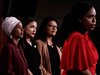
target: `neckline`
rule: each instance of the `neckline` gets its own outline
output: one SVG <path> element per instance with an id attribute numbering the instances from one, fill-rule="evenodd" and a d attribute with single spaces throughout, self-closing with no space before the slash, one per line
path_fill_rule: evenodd
<path id="1" fill-rule="evenodd" d="M 49 47 L 54 48 L 54 44 L 50 45 L 47 44 Z"/>

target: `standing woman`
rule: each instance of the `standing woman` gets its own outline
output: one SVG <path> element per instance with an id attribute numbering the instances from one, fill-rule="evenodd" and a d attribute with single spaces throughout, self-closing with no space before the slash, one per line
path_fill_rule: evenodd
<path id="1" fill-rule="evenodd" d="M 96 23 L 96 11 L 95 9 L 90 3 L 86 2 L 79 2 L 81 3 L 77 3 L 72 9 L 70 14 L 66 15 L 63 21 L 61 35 L 60 34 L 61 38 L 61 43 L 63 47 L 62 56 L 62 58 L 60 66 L 61 69 L 65 69 L 64 70 L 62 74 L 63 75 L 95 75 L 97 60 L 98 62 L 98 54 L 97 50 L 95 46 L 89 37 L 89 31 L 90 31 L 94 30 Z"/>
<path id="2" fill-rule="evenodd" d="M 60 47 L 58 47 L 59 44 L 57 38 L 58 24 L 57 20 L 55 18 L 51 17 L 46 17 L 42 22 L 36 34 L 36 39 L 35 37 L 37 45 L 37 46 L 41 56 L 41 67 L 40 68 L 42 69 L 43 75 L 60 75 L 60 68 L 59 70 L 60 62 L 61 52 Z"/>
<path id="3" fill-rule="evenodd" d="M 1 54 L 1 62 L 0 66 L 1 64 L 0 69 L 1 73 L 0 75 L 28 75 L 27 62 L 26 62 L 22 48 L 19 44 L 18 46 L 19 38 L 22 38 L 23 37 L 23 33 L 22 24 L 17 18 L 13 17 L 6 17 L 1 26 L 2 28 L 9 37 L 10 35 L 10 39 L 9 41 L 3 48 Z"/>
<path id="4" fill-rule="evenodd" d="M 37 26 L 37 23 L 34 18 L 30 17 L 24 17 L 26 18 L 22 19 L 22 22 L 24 30 L 24 35 L 23 39 L 21 39 L 19 43 L 22 47 L 24 51 L 24 54 L 26 58 L 28 65 L 29 70 L 34 74 L 32 75 L 40 75 L 41 73 L 40 69 L 39 69 L 41 58 L 40 60 L 40 55 L 37 49 L 37 46 L 33 39 L 35 35 Z"/>

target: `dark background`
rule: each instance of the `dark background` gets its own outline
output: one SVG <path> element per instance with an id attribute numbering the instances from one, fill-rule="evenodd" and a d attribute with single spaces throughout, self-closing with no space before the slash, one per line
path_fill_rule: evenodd
<path id="1" fill-rule="evenodd" d="M 66 14 L 70 13 L 71 10 L 74 4 L 78 3 L 76 2 L 86 1 L 90 2 L 95 8 L 97 12 L 97 26 L 95 27 L 99 26 L 100 22 L 99 19 L 100 21 L 100 0 L 38 0 L 36 9 L 35 14 L 35 16 L 34 16 L 37 20 L 41 20 L 45 18 L 47 16 L 53 16 L 57 18 L 60 24 L 62 23 L 62 20 Z"/>
<path id="2" fill-rule="evenodd" d="M 1 24 L 3 19 L 7 16 L 15 16 L 19 19 L 21 19 L 26 16 L 30 16 L 35 18 L 37 20 L 38 26 L 38 28 L 40 24 L 43 19 L 48 16 L 52 16 L 56 18 L 58 21 L 60 25 L 61 26 L 63 19 L 66 14 L 70 13 L 71 10 L 73 6 L 74 5 L 79 2 L 84 1 L 90 2 L 95 8 L 97 12 L 97 24 L 95 30 L 97 31 L 93 31 L 91 36 L 92 36 L 93 41 L 96 46 L 100 56 L 100 0 L 0 0 L 1 8 L 0 7 L 1 12 L 0 10 L 0 15 L 1 19 L 0 20 L 0 24 Z M 4 33 L 3 32 L 1 28 L 1 25 L 0 27 L 0 36 L 1 34 L 0 41 L 0 52 L 1 54 L 2 47 L 6 44 L 7 40 L 7 35 Z M 100 58 L 98 63 L 99 63 L 97 66 L 97 71 L 98 75 L 100 75 L 100 60 Z"/>
<path id="3" fill-rule="evenodd" d="M 13 15 L 19 17 L 31 16 L 35 18 L 39 23 L 37 24 L 39 25 L 41 21 L 42 20 L 46 17 L 48 16 L 52 16 L 58 19 L 58 20 L 61 26 L 62 20 L 66 14 L 68 14 L 71 10 L 74 4 L 78 3 L 76 2 L 86 1 L 90 2 L 93 6 L 94 5 L 95 8 L 97 12 L 97 26 L 95 27 L 98 27 L 100 23 L 99 21 L 100 19 L 100 13 L 99 15 L 100 11 L 100 0 L 1 0 L 2 2 L 2 17 L 4 17 L 8 15 Z"/>

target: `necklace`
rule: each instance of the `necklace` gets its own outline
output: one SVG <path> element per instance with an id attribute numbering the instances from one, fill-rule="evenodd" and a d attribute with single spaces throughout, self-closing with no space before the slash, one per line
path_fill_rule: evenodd
<path id="1" fill-rule="evenodd" d="M 50 45 L 46 44 L 52 48 L 55 46 L 51 45 Z"/>
<path id="2" fill-rule="evenodd" d="M 51 48 L 55 47 L 53 45 L 53 43 L 49 45 L 47 41 L 47 45 L 51 47 Z"/>
<path id="3" fill-rule="evenodd" d="M 53 48 L 53 45 L 51 45 L 51 48 Z"/>

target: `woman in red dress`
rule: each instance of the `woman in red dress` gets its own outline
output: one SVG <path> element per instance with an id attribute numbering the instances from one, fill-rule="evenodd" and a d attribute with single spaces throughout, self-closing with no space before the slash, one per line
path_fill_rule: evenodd
<path id="1" fill-rule="evenodd" d="M 71 13 L 65 16 L 65 18 L 64 18 L 61 30 L 61 45 L 63 46 L 62 55 L 62 59 L 60 64 L 60 68 L 64 70 L 62 74 L 63 75 L 95 75 L 97 60 L 98 62 L 98 53 L 96 48 L 91 40 L 88 35 L 90 30 L 91 31 L 94 30 L 96 23 L 96 11 L 95 9 L 90 3 L 86 2 L 79 2 L 81 3 L 77 3 L 72 9 Z"/>

